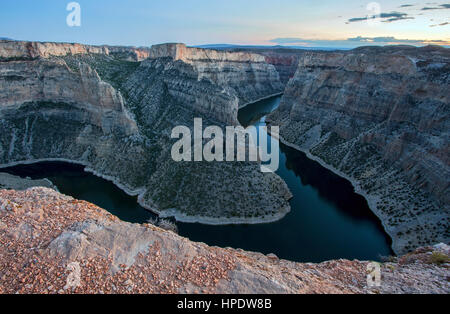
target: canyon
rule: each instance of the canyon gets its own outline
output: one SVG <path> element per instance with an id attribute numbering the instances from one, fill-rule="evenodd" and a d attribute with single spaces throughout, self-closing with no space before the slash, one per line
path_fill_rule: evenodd
<path id="1" fill-rule="evenodd" d="M 204 125 L 237 125 L 237 111 L 241 102 L 258 99 L 280 92 L 282 87 L 275 68 L 258 55 L 246 53 L 217 53 L 208 57 L 196 50 L 175 43 L 151 48 L 148 59 L 141 62 L 127 61 L 104 52 L 103 48 L 77 45 L 68 49 L 67 44 L 49 44 L 3 41 L 1 45 L 0 80 L 0 114 L 2 135 L 0 141 L 0 165 L 5 166 L 44 160 L 57 160 L 73 162 L 88 166 L 89 171 L 113 181 L 130 195 L 139 195 L 139 204 L 165 217 L 173 216 L 182 221 L 197 221 L 211 224 L 268 222 L 280 219 L 289 211 L 290 192 L 283 180 L 273 173 L 261 173 L 259 164 L 254 162 L 174 162 L 170 156 L 171 130 L 178 125 L 193 127 L 194 117 L 202 117 Z M 183 62 L 180 56 L 191 61 Z"/>
<path id="2" fill-rule="evenodd" d="M 450 127 L 449 110 L 450 90 L 449 86 L 450 54 L 449 49 L 438 47 L 419 47 L 364 47 L 345 52 L 308 52 L 300 58 L 297 73 L 289 82 L 278 110 L 268 116 L 267 123 L 280 126 L 280 137 L 283 142 L 307 153 L 309 157 L 319 162 L 352 182 L 356 190 L 368 200 L 369 205 L 382 221 L 386 230 L 393 240 L 393 248 L 396 253 L 404 253 L 421 245 L 449 240 L 450 202 L 450 167 L 449 152 Z"/>

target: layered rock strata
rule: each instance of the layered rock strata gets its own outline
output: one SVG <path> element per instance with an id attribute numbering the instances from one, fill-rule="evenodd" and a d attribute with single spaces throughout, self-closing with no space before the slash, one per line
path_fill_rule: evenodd
<path id="1" fill-rule="evenodd" d="M 285 86 L 294 75 L 298 67 L 299 61 L 304 53 L 309 51 L 301 49 L 281 48 L 261 48 L 253 47 L 251 48 L 230 48 L 224 49 L 225 51 L 236 52 L 249 52 L 257 54 L 264 56 L 265 62 L 274 66 L 278 73 L 280 78 L 280 82 Z"/>
<path id="2" fill-rule="evenodd" d="M 183 44 L 164 44 L 151 46 L 150 54 L 150 58 L 163 58 L 168 57 L 175 61 L 182 61 L 192 67 L 193 72 L 197 73 L 196 79 L 200 81 L 205 80 L 209 81 L 219 86 L 228 86 L 234 90 L 239 100 L 239 106 L 243 106 L 247 103 L 272 95 L 281 93 L 284 88 L 276 68 L 272 65 L 266 62 L 266 58 L 262 55 L 248 52 L 233 52 L 205 49 L 187 47 Z"/>
<path id="3" fill-rule="evenodd" d="M 294 78 L 290 80 L 278 110 L 271 114 L 267 119 L 270 124 L 281 125 L 280 135 L 287 144 L 306 152 L 312 158 L 352 181 L 357 191 L 365 196 L 371 208 L 381 219 L 387 232 L 392 236 L 394 252 L 402 253 L 422 245 L 449 241 L 450 203 L 450 161 L 449 157 L 450 129 L 450 52 L 447 48 L 431 47 L 416 48 L 410 47 L 366 47 L 347 52 L 318 53 L 310 52 L 303 55 Z"/>
<path id="4" fill-rule="evenodd" d="M 87 54 L 101 54 L 114 56 L 115 58 L 128 61 L 141 61 L 149 57 L 149 48 L 126 47 L 114 46 L 94 46 L 72 43 L 33 42 L 4 40 L 0 40 L 0 60 L 30 60 L 38 58 L 48 58 L 51 56 L 61 56 Z"/>

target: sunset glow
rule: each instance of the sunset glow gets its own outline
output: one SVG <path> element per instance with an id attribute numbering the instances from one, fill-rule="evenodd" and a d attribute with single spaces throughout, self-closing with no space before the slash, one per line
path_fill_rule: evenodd
<path id="1" fill-rule="evenodd" d="M 33 1 L 17 0 L 3 3 L 0 13 L 0 37 L 24 40 L 47 41 L 80 42 L 90 44 L 106 44 L 148 46 L 152 44 L 164 42 L 184 42 L 190 45 L 215 44 L 266 45 L 289 45 L 311 47 L 352 47 L 370 44 L 450 45 L 450 5 L 441 0 L 432 3 L 403 1 L 383 1 L 351 0 L 345 2 L 345 6 L 335 1 L 291 0 L 271 1 L 267 0 L 227 1 L 205 1 L 201 0 L 185 1 L 170 0 L 166 1 L 152 1 L 136 0 L 127 2 L 110 0 L 89 1 L 85 0 L 78 1 L 82 9 L 82 26 L 72 28 L 65 26 L 66 8 L 68 2 L 55 0 Z M 362 42 L 355 39 L 363 38 Z M 386 37 L 386 41 L 379 40 Z"/>

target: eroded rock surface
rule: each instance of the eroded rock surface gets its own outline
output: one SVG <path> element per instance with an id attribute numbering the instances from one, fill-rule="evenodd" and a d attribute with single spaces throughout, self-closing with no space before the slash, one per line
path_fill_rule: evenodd
<path id="1" fill-rule="evenodd" d="M 140 225 L 121 221 L 104 210 L 86 202 L 77 200 L 47 188 L 35 187 L 24 191 L 0 190 L 0 293 L 337 293 L 450 293 L 448 277 L 449 247 L 445 244 L 420 249 L 403 257 L 381 264 L 381 286 L 369 287 L 367 281 L 368 262 L 342 260 L 330 261 L 319 264 L 299 263 L 280 260 L 272 254 L 266 255 L 227 248 L 210 247 L 202 243 L 192 242 L 173 233 L 148 224 Z"/>
<path id="2" fill-rule="evenodd" d="M 394 252 L 402 253 L 424 245 L 449 241 L 450 203 L 450 145 L 450 49 L 436 47 L 365 47 L 346 52 L 309 52 L 303 55 L 294 78 L 289 82 L 278 110 L 268 116 L 268 123 L 281 126 L 280 135 L 285 142 L 308 153 L 310 157 L 317 160 L 353 182 L 357 191 L 365 196 L 371 208 L 381 219 L 387 232 L 392 236 Z"/>

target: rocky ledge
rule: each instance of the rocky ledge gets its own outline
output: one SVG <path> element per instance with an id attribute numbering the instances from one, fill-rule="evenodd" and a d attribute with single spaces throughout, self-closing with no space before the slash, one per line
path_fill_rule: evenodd
<path id="1" fill-rule="evenodd" d="M 377 287 L 367 287 L 367 267 L 370 262 L 341 260 L 330 261 L 319 264 L 289 262 L 272 255 L 266 255 L 227 248 L 210 247 L 202 243 L 194 243 L 173 233 L 148 224 L 140 225 L 123 222 L 97 206 L 61 194 L 49 188 L 34 187 L 24 191 L 0 190 L 0 293 L 254 293 L 450 293 L 450 288 L 448 272 L 450 248 L 444 244 L 433 247 L 425 247 L 407 255 L 381 264 L 381 285 Z"/>
<path id="2" fill-rule="evenodd" d="M 417 247 L 450 240 L 450 161 L 449 157 L 450 119 L 450 49 L 438 47 L 426 47 L 420 48 L 400 46 L 396 47 L 365 47 L 346 52 L 309 52 L 302 55 L 296 74 L 287 86 L 279 108 L 266 118 L 270 124 L 279 125 L 281 139 L 287 144 L 307 153 L 309 157 L 351 181 L 357 192 L 365 196 L 372 210 L 380 217 L 386 230 L 393 240 L 393 248 L 396 253 L 404 253 Z"/>

